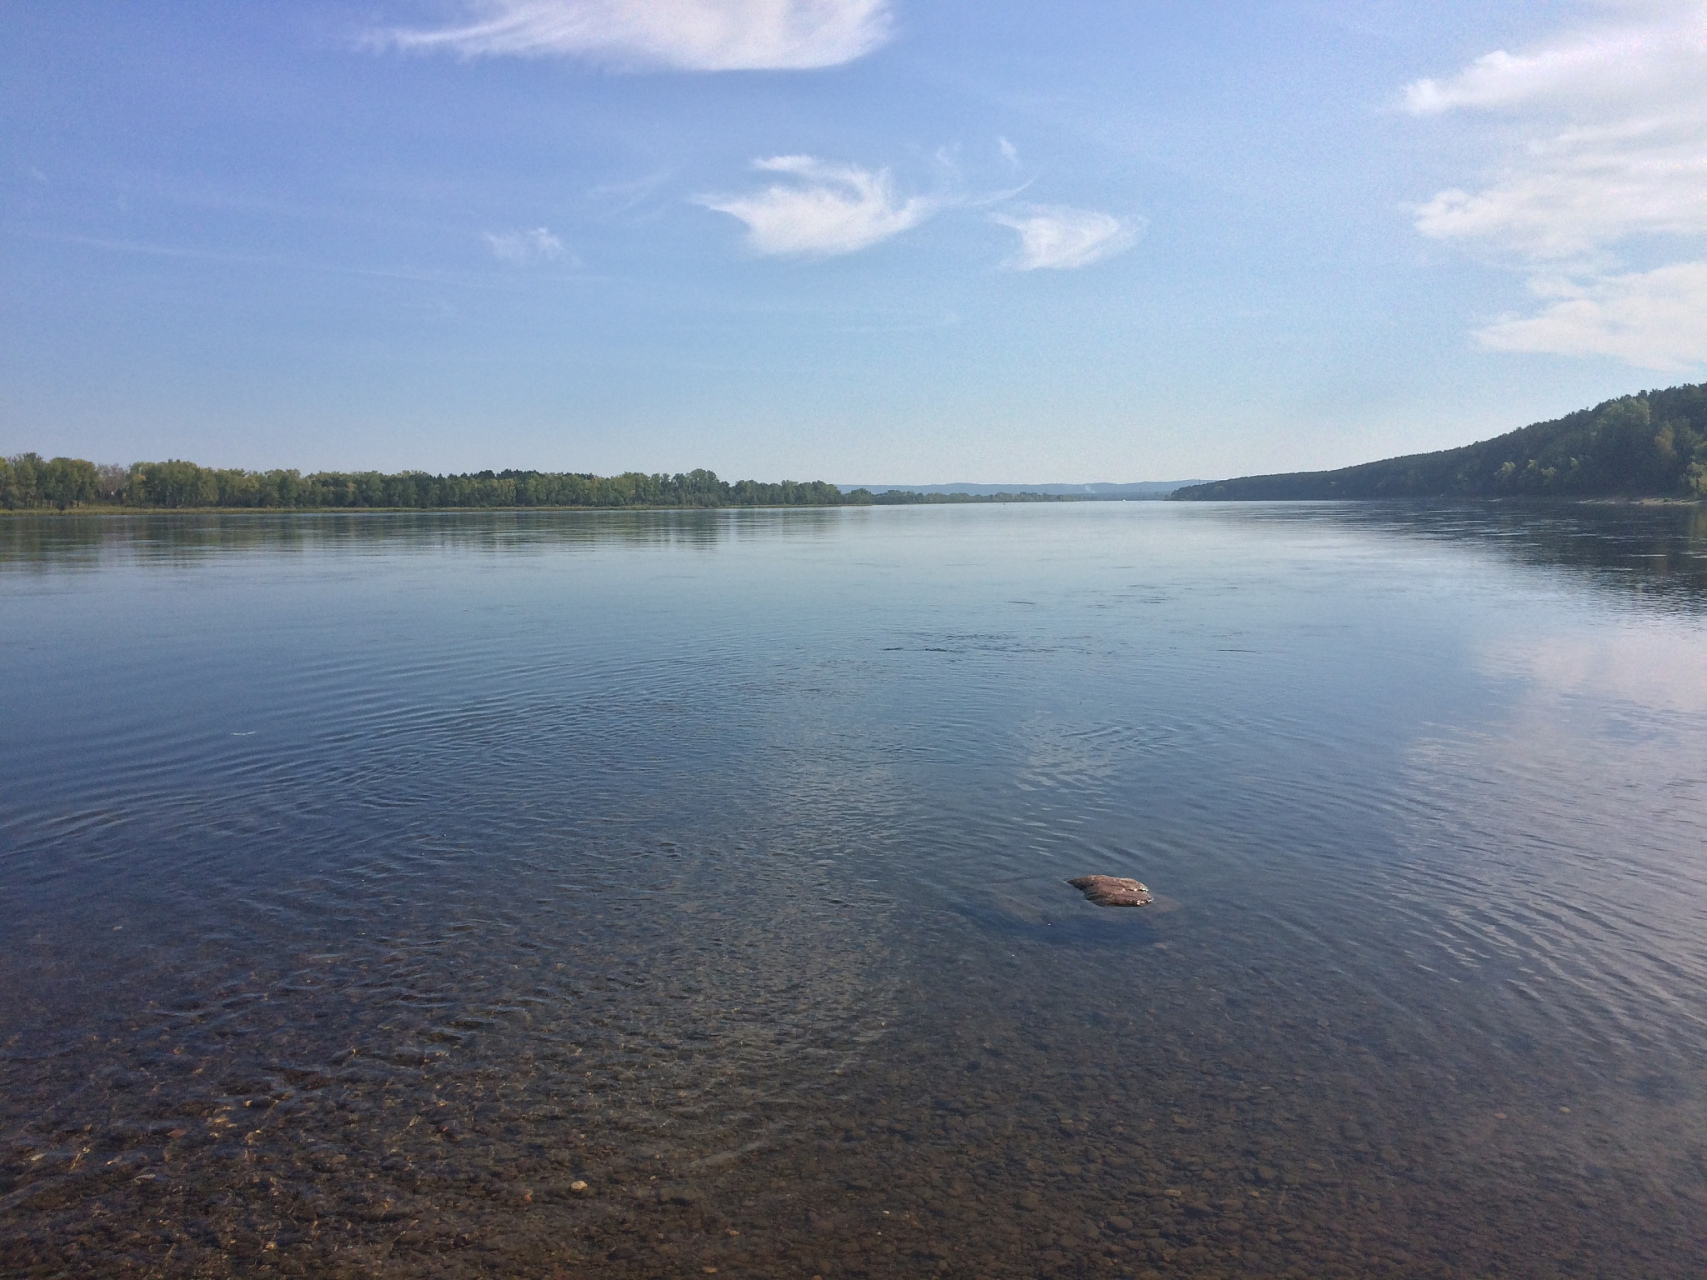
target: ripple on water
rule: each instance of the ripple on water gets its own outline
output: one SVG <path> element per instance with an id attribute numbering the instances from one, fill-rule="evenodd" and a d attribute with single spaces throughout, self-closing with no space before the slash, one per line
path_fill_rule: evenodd
<path id="1" fill-rule="evenodd" d="M 19 1274 L 604 1275 L 1014 1275 L 1693 1276 L 1704 1228 L 1707 875 L 1697 835 L 1707 811 L 1707 723 L 1677 682 L 1602 681 L 1595 654 L 1681 653 L 1702 639 L 1699 573 L 1678 547 L 1638 585 L 1617 558 L 1702 537 L 1664 513 L 1550 513 L 1081 504 L 1025 509 L 151 521 L 0 525 L 0 666 L 15 723 L 0 760 L 0 1269 Z M 1159 892 L 1141 911 L 1100 911 L 1062 882 L 1085 872 L 1135 876 Z"/>

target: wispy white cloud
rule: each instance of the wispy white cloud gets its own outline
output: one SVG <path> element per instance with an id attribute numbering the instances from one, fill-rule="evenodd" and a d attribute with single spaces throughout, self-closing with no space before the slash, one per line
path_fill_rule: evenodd
<path id="1" fill-rule="evenodd" d="M 1501 49 L 1484 55 L 1459 72 L 1442 80 L 1426 78 L 1413 82 L 1405 91 L 1406 107 L 1417 115 L 1430 115 L 1461 108 L 1498 109 L 1549 102 L 1575 108 L 1595 99 L 1614 101 L 1635 96 L 1657 97 L 1688 86 L 1691 53 L 1698 55 L 1702 36 L 1688 21 L 1693 4 L 1665 6 L 1661 13 L 1648 13 L 1637 25 L 1599 27 L 1515 56 Z"/>
<path id="2" fill-rule="evenodd" d="M 1550 138 L 1530 141 L 1491 185 L 1475 193 L 1453 188 L 1438 193 L 1417 211 L 1417 227 L 1426 235 L 1442 239 L 1473 240 L 1535 259 L 1566 259 L 1588 255 L 1639 234 L 1707 234 L 1707 112 L 1698 117 L 1632 118 L 1563 129 Z"/>
<path id="3" fill-rule="evenodd" d="M 1679 256 L 1675 241 L 1707 238 L 1707 0 L 1652 0 L 1611 6 L 1612 18 L 1527 51 L 1489 53 L 1448 78 L 1417 80 L 1405 90 L 1406 107 L 1418 117 L 1473 110 L 1507 119 L 1502 154 L 1480 188 L 1442 190 L 1418 209 L 1415 223 L 1424 236 L 1486 246 L 1535 274 L 1532 289 L 1549 303 L 1535 316 L 1501 321 L 1478 334 L 1483 344 L 1500 349 L 1614 356 L 1648 368 L 1682 368 L 1707 361 L 1707 326 L 1701 322 L 1699 279 L 1707 266 L 1686 249 L 1689 260 L 1638 273 L 1618 267 L 1618 250 L 1641 240 Z"/>
<path id="4" fill-rule="evenodd" d="M 566 249 L 560 239 L 544 227 L 537 227 L 529 230 L 485 233 L 484 238 L 492 254 L 501 261 L 517 265 L 563 260 L 566 256 Z"/>
<path id="5" fill-rule="evenodd" d="M 446 51 L 463 56 L 570 56 L 623 66 L 649 66 L 701 71 L 823 68 L 851 62 L 887 42 L 893 28 L 889 0 L 464 0 L 468 18 L 461 23 L 437 29 L 384 31 L 374 38 L 374 44 L 408 50 Z"/>
<path id="6" fill-rule="evenodd" d="M 1118 218 L 1108 213 L 1062 206 L 1046 206 L 1033 209 L 1028 215 L 994 214 L 993 220 L 1020 233 L 1020 250 L 1007 265 L 1016 270 L 1081 268 L 1099 262 L 1132 247 L 1144 228 L 1141 221 Z"/>
<path id="7" fill-rule="evenodd" d="M 740 196 L 702 196 L 696 201 L 704 207 L 731 215 L 747 225 L 749 246 L 761 253 L 772 255 L 831 256 L 863 249 L 918 225 L 941 207 L 940 201 L 925 196 L 900 197 L 887 168 L 873 171 L 850 165 L 827 164 L 811 156 L 780 156 L 753 162 L 756 169 L 786 175 L 795 181 L 774 184 L 760 191 Z"/>
<path id="8" fill-rule="evenodd" d="M 1640 100 L 1663 106 L 1683 96 L 1700 101 L 1707 93 L 1700 81 L 1700 61 L 1707 50 L 1704 5 L 1697 0 L 1601 0 L 1598 6 L 1608 17 L 1513 54 L 1498 48 L 1445 79 L 1416 80 L 1405 89 L 1405 106 L 1418 114 L 1435 114 L 1461 108 L 1504 109 L 1551 105 L 1572 111 Z"/>
<path id="9" fill-rule="evenodd" d="M 999 136 L 997 139 L 998 149 L 1004 161 L 1011 167 L 1019 167 L 1019 158 L 1017 148 L 1005 137 Z"/>
<path id="10" fill-rule="evenodd" d="M 659 193 L 672 176 L 670 170 L 660 170 L 637 179 L 599 184 L 589 188 L 585 194 L 586 202 L 605 217 L 619 217 L 647 205 L 656 206 Z"/>
<path id="11" fill-rule="evenodd" d="M 1480 344 L 1494 350 L 1588 356 L 1613 356 L 1639 367 L 1669 372 L 1686 371 L 1707 356 L 1707 262 L 1680 262 L 1651 271 L 1609 276 L 1582 283 L 1569 280 L 1532 280 L 1532 290 L 1550 302 L 1534 316 L 1504 320 L 1476 332 Z"/>

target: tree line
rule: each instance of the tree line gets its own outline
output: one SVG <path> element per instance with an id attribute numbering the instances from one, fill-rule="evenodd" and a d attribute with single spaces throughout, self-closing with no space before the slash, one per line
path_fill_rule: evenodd
<path id="1" fill-rule="evenodd" d="M 203 467 L 188 461 L 140 462 L 127 467 L 97 464 L 81 459 L 23 453 L 0 460 L 0 507 L 13 510 L 100 507 L 163 509 L 436 509 L 542 507 L 727 507 L 856 505 L 875 501 L 865 489 L 846 494 L 826 481 L 728 482 L 703 469 L 672 475 L 629 472 L 614 476 L 515 470 L 439 475 L 424 473 L 253 471 Z"/>
<path id="2" fill-rule="evenodd" d="M 1182 488 L 1171 496 L 1178 500 L 1357 499 L 1392 497 L 1656 497 L 1707 498 L 1707 384 L 1692 384 L 1627 396 L 1460 448 L 1384 460 L 1330 471 L 1245 477 Z"/>
<path id="3" fill-rule="evenodd" d="M 0 510 L 100 508 L 165 509 L 372 509 L 625 508 L 648 507 L 690 508 L 923 504 L 987 502 L 1061 501 L 1060 496 L 1025 493 L 985 495 L 922 493 L 906 490 L 843 490 L 824 481 L 723 481 L 714 472 L 701 469 L 672 475 L 629 472 L 614 476 L 511 470 L 439 475 L 424 473 L 253 471 L 202 467 L 188 461 L 140 462 L 127 467 L 95 464 L 86 460 L 24 453 L 0 459 Z"/>

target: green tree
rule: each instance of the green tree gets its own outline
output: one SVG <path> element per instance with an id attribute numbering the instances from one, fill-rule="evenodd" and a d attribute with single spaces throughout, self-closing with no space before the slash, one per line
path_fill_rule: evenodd
<path id="1" fill-rule="evenodd" d="M 99 473 L 94 464 L 84 460 L 65 457 L 55 457 L 39 468 L 37 484 L 42 502 L 62 510 L 96 500 L 99 495 Z"/>
<path id="2" fill-rule="evenodd" d="M 217 473 L 183 460 L 169 460 L 164 462 L 140 464 L 133 472 L 130 488 L 137 504 L 175 509 L 217 505 L 219 495 Z"/>

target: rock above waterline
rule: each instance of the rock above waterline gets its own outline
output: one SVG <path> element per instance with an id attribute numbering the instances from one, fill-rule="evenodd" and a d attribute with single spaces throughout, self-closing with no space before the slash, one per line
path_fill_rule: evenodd
<path id="1" fill-rule="evenodd" d="M 1135 879 L 1114 877 L 1103 875 L 1090 875 L 1072 879 L 1067 883 L 1081 891 L 1088 900 L 1100 906 L 1115 907 L 1138 907 L 1152 902 L 1151 894 L 1145 885 Z"/>

